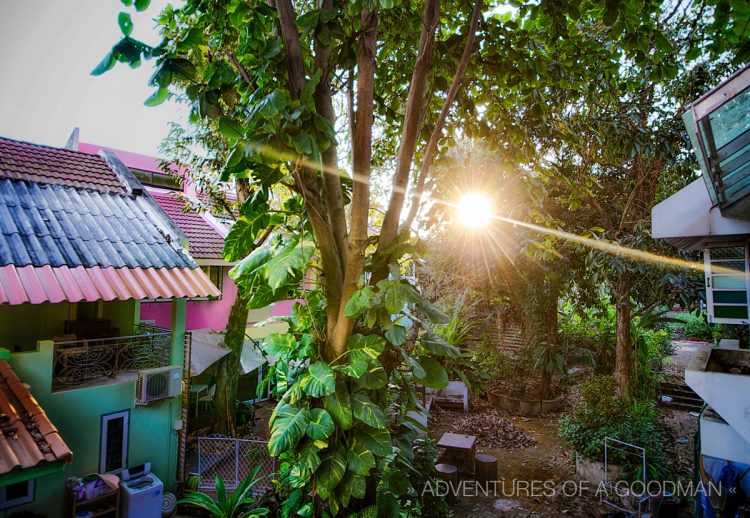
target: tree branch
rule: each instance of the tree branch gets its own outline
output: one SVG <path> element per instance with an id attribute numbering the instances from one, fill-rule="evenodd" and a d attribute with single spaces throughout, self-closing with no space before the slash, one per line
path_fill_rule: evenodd
<path id="1" fill-rule="evenodd" d="M 432 59 L 436 28 L 439 20 L 439 0 L 427 0 L 425 6 L 424 21 L 420 35 L 417 56 L 407 100 L 403 126 L 390 200 L 383 223 L 378 244 L 378 252 L 381 252 L 395 240 L 406 193 L 413 158 L 420 127 L 420 117 L 425 95 L 425 90 L 429 72 L 432 66 Z M 384 277 L 387 270 L 387 264 L 380 264 L 373 276 L 374 281 Z"/>
<path id="2" fill-rule="evenodd" d="M 290 93 L 293 99 L 299 98 L 305 82 L 304 63 L 301 52 L 299 39 L 296 22 L 296 15 L 291 0 L 276 0 L 276 6 L 279 17 L 282 39 L 284 44 L 287 61 L 289 80 Z"/>
<path id="3" fill-rule="evenodd" d="M 352 144 L 353 185 L 351 207 L 351 220 L 341 301 L 333 333 L 329 338 L 333 356 L 338 356 L 345 351 L 348 338 L 352 332 L 353 322 L 343 314 L 346 304 L 357 288 L 364 271 L 364 257 L 367 244 L 370 195 L 374 82 L 378 16 L 376 12 L 364 10 L 361 15 L 361 32 L 358 49 L 357 106 Z"/>
<path id="4" fill-rule="evenodd" d="M 409 213 L 400 229 L 402 233 L 411 226 L 417 214 L 422 198 L 426 181 L 433 163 L 437 148 L 447 117 L 463 80 L 466 69 L 470 60 L 475 39 L 477 28 L 483 5 L 483 0 L 476 0 L 471 16 L 467 32 L 466 41 L 463 52 L 458 63 L 454 77 L 427 146 L 417 181 L 411 197 Z"/>

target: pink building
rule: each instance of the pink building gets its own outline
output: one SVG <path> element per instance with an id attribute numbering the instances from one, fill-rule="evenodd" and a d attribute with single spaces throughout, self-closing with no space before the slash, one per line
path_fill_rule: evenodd
<path id="1" fill-rule="evenodd" d="M 186 238 L 186 247 L 196 262 L 222 292 L 219 298 L 190 299 L 187 303 L 187 315 L 186 330 L 209 329 L 216 331 L 225 330 L 231 308 L 238 289 L 228 274 L 233 264 L 224 260 L 222 254 L 224 239 L 232 222 L 222 220 L 209 213 L 187 212 L 184 198 L 197 200 L 195 185 L 186 181 L 181 184 L 161 169 L 157 158 L 121 150 L 102 147 L 94 144 L 77 143 L 73 137 L 68 145 L 83 152 L 96 154 L 103 148 L 113 153 L 134 173 L 156 201 L 166 212 Z M 253 324 L 272 316 L 290 315 L 293 301 L 281 301 L 264 310 L 251 311 L 248 320 L 248 335 L 258 339 L 269 332 L 282 331 L 274 327 L 254 328 Z M 142 301 L 140 310 L 141 320 L 152 321 L 158 326 L 167 326 L 171 318 L 171 304 L 158 301 Z"/>

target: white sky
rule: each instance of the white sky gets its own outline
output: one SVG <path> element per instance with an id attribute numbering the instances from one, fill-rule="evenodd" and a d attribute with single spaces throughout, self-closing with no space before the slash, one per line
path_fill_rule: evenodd
<path id="1" fill-rule="evenodd" d="M 154 90 L 146 85 L 152 70 L 151 61 L 134 70 L 119 62 L 112 70 L 99 77 L 90 76 L 90 72 L 121 36 L 117 23 L 117 13 L 123 9 L 131 13 L 135 27 L 132 37 L 153 44 L 159 42 L 152 20 L 166 1 L 157 1 L 143 14 L 122 6 L 119 0 L 0 0 L 0 136 L 55 146 L 63 146 L 73 127 L 80 127 L 80 141 L 154 155 L 162 138 L 167 134 L 167 122 L 178 119 L 187 109 L 168 102 L 154 108 L 144 107 L 143 102 Z"/>

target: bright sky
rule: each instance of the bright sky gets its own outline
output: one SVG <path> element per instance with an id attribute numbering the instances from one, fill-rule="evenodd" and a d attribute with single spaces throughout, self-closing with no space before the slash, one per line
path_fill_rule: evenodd
<path id="1" fill-rule="evenodd" d="M 24 0 L 2 2 L 3 9 L 0 18 L 0 136 L 55 146 L 64 145 L 72 129 L 78 125 L 82 141 L 153 155 L 167 131 L 167 122 L 178 119 L 187 109 L 168 102 L 154 108 L 144 107 L 143 102 L 153 91 L 146 83 L 152 72 L 151 62 L 135 70 L 119 62 L 114 69 L 99 77 L 90 76 L 90 72 L 117 40 L 121 37 L 117 23 L 117 13 L 125 9 L 119 0 Z M 152 20 L 166 1 L 153 1 L 145 15 L 126 8 L 132 14 L 135 28 L 132 36 L 151 44 L 159 43 Z"/>

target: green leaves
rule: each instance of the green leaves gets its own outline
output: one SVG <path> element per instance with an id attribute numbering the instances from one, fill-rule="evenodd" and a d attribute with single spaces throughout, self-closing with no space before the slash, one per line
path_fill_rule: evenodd
<path id="1" fill-rule="evenodd" d="M 400 346 L 405 343 L 406 339 L 406 328 L 398 324 L 392 324 L 386 329 L 385 334 L 386 337 L 391 344 L 395 346 Z"/>
<path id="2" fill-rule="evenodd" d="M 159 105 L 163 103 L 169 96 L 169 92 L 167 88 L 161 87 L 148 98 L 143 104 L 149 107 L 154 107 Z"/>
<path id="3" fill-rule="evenodd" d="M 263 349 L 266 354 L 273 356 L 286 357 L 293 352 L 296 345 L 296 341 L 293 335 L 289 334 L 283 334 L 273 333 L 266 337 L 263 342 Z"/>
<path id="4" fill-rule="evenodd" d="M 114 55 L 112 51 L 109 51 L 102 60 L 91 72 L 91 76 L 98 76 L 110 70 L 115 66 L 116 60 Z"/>
<path id="5" fill-rule="evenodd" d="M 307 371 L 301 380 L 301 387 L 305 393 L 313 397 L 325 397 L 335 392 L 336 380 L 334 372 L 328 364 L 322 361 L 318 361 L 310 365 Z"/>
<path id="6" fill-rule="evenodd" d="M 313 242 L 306 236 L 301 239 L 297 237 L 291 239 L 268 261 L 266 278 L 271 289 L 276 290 L 289 279 L 290 276 L 295 275 L 300 277 L 304 274 L 303 269 L 314 253 L 315 247 Z"/>
<path id="7" fill-rule="evenodd" d="M 330 415 L 326 410 L 319 408 L 315 408 L 310 411 L 309 418 L 309 422 L 306 433 L 312 440 L 326 440 L 334 432 L 334 422 Z"/>
<path id="8" fill-rule="evenodd" d="M 323 499 L 328 498 L 335 488 L 343 478 L 347 464 L 346 454 L 344 448 L 340 447 L 333 452 L 322 457 L 322 462 L 319 468 L 316 472 L 318 492 Z"/>
<path id="9" fill-rule="evenodd" d="M 344 314 L 350 318 L 355 318 L 366 310 L 371 308 L 373 303 L 374 293 L 370 288 L 365 287 L 365 288 L 355 291 L 345 307 Z"/>
<path id="10" fill-rule="evenodd" d="M 414 374 L 418 381 L 423 385 L 430 388 L 441 389 L 447 386 L 449 381 L 447 373 L 445 369 L 438 361 L 431 357 L 423 357 L 418 360 L 418 362 L 425 372 L 425 377 L 418 377 L 416 371 Z"/>
<path id="11" fill-rule="evenodd" d="M 372 360 L 366 369 L 356 380 L 358 385 L 364 388 L 374 390 L 382 388 L 387 385 L 388 379 L 387 375 L 381 364 L 375 360 Z"/>
<path id="12" fill-rule="evenodd" d="M 327 396 L 323 401 L 323 408 L 328 411 L 336 425 L 343 430 L 349 430 L 353 425 L 353 420 L 350 396 L 346 385 L 343 380 L 335 380 L 335 392 Z"/>
<path id="13" fill-rule="evenodd" d="M 137 11 L 141 12 L 146 10 L 149 7 L 151 0 L 134 0 L 134 5 Z"/>
<path id="14" fill-rule="evenodd" d="M 413 286 L 407 283 L 398 281 L 387 281 L 377 284 L 380 286 L 385 286 L 384 299 L 385 308 L 391 313 L 396 314 L 402 312 L 407 304 L 420 302 L 422 298 Z"/>
<path id="15" fill-rule="evenodd" d="M 349 338 L 347 346 L 349 353 L 349 357 L 351 362 L 360 361 L 364 361 L 369 362 L 370 360 L 377 359 L 379 355 L 383 352 L 386 342 L 382 337 L 375 335 L 369 335 L 365 336 L 358 334 L 354 334 Z"/>
<path id="16" fill-rule="evenodd" d="M 222 135 L 231 140 L 241 140 L 244 136 L 244 128 L 242 125 L 232 118 L 224 115 L 218 118 L 218 128 Z"/>
<path id="17" fill-rule="evenodd" d="M 309 422 L 307 410 L 289 404 L 285 404 L 278 408 L 271 424 L 271 436 L 268 444 L 269 452 L 272 456 L 277 456 L 293 448 L 305 434 L 308 427 Z"/>
<path id="18" fill-rule="evenodd" d="M 133 29 L 133 25 L 132 20 L 130 14 L 121 11 L 118 15 L 118 24 L 123 35 L 127 37 L 131 35 Z"/>
<path id="19" fill-rule="evenodd" d="M 355 430 L 355 440 L 359 443 L 363 445 L 374 454 L 380 456 L 386 456 L 391 454 L 393 449 L 390 434 L 387 429 L 380 429 L 363 426 L 359 427 Z"/>
<path id="20" fill-rule="evenodd" d="M 355 439 L 350 446 L 347 457 L 348 468 L 355 474 L 364 476 L 368 475 L 370 470 L 375 467 L 376 463 L 374 455 L 363 443 L 359 442 Z"/>
<path id="21" fill-rule="evenodd" d="M 351 406 L 354 417 L 371 427 L 381 429 L 386 428 L 385 416 L 382 409 L 370 400 L 366 394 L 356 392 L 351 395 Z"/>

